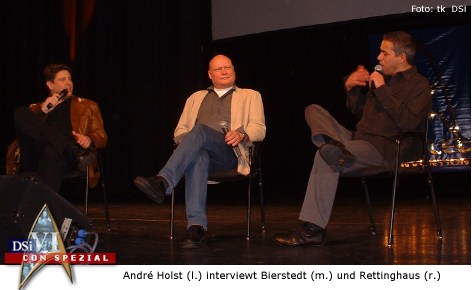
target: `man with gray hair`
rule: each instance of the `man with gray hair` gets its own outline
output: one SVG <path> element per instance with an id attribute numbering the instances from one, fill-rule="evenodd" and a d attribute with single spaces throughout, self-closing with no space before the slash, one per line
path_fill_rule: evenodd
<path id="1" fill-rule="evenodd" d="M 319 148 L 315 156 L 299 218 L 302 222 L 300 230 L 275 235 L 275 241 L 278 245 L 289 247 L 314 246 L 323 244 L 326 238 L 326 229 L 331 213 L 340 174 L 356 172 L 369 167 L 390 166 L 394 164 L 394 147 L 392 141 L 396 135 L 406 132 L 423 130 L 424 122 L 431 109 L 431 101 L 430 86 L 426 78 L 419 74 L 413 64 L 416 48 L 415 43 L 410 35 L 402 31 L 388 33 L 383 36 L 378 57 L 379 65 L 371 74 L 362 64 L 344 80 L 347 94 L 346 105 L 351 112 L 360 118 L 355 131 L 351 132 L 341 125 L 321 106 L 313 104 L 308 106 L 305 111 L 306 121 L 311 130 L 311 140 Z M 361 87 L 371 87 L 365 95 L 361 91 Z"/>

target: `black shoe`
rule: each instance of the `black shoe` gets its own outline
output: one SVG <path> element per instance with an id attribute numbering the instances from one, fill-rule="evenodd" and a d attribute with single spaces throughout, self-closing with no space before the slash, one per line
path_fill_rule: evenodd
<path id="1" fill-rule="evenodd" d="M 78 168 L 80 171 L 85 172 L 86 172 L 86 170 L 89 165 L 96 160 L 96 154 L 93 152 L 86 150 L 81 150 L 78 154 L 77 158 Z"/>
<path id="2" fill-rule="evenodd" d="M 330 165 L 337 165 L 342 166 L 348 168 L 352 166 L 356 159 L 354 155 L 347 150 L 346 150 L 344 145 L 340 142 L 335 140 L 330 140 L 322 145 L 319 149 L 320 155 L 325 162 Z"/>
<path id="3" fill-rule="evenodd" d="M 202 226 L 198 225 L 191 225 L 187 230 L 187 238 L 181 242 L 181 248 L 186 249 L 190 249 L 199 248 L 205 245 L 206 243 L 205 230 Z"/>
<path id="4" fill-rule="evenodd" d="M 141 191 L 145 193 L 148 198 L 159 204 L 164 203 L 165 195 L 168 185 L 167 181 L 161 176 L 153 176 L 148 178 L 139 176 L 141 177 L 135 177 L 134 182 L 135 186 Z"/>
<path id="5" fill-rule="evenodd" d="M 326 230 L 322 228 L 317 228 L 319 229 L 313 230 L 308 228 L 307 223 L 304 223 L 299 231 L 282 234 L 275 235 L 274 240 L 277 244 L 286 247 L 297 247 L 316 246 L 320 246 L 325 242 L 326 238 Z"/>

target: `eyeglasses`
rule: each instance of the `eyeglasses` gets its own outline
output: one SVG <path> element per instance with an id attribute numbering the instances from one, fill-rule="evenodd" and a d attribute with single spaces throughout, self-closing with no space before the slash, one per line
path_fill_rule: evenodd
<path id="1" fill-rule="evenodd" d="M 224 67 L 220 67 L 212 70 L 214 72 L 218 73 L 224 70 L 225 71 L 231 71 L 233 68 L 233 66 L 222 66 Z"/>

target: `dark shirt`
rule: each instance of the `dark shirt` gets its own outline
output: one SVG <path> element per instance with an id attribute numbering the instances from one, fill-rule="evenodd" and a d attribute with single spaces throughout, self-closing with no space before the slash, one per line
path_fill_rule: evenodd
<path id="1" fill-rule="evenodd" d="M 59 133 L 72 139 L 71 112 L 70 110 L 71 106 L 71 100 L 67 99 L 58 105 L 50 112 L 47 115 L 45 122 L 52 128 L 57 132 L 61 132 Z"/>
<path id="2" fill-rule="evenodd" d="M 394 148 L 392 141 L 396 135 L 406 132 L 420 132 L 424 131 L 424 123 L 428 114 L 430 113 L 432 104 L 429 82 L 425 77 L 418 73 L 415 66 L 392 77 L 385 76 L 385 80 L 386 84 L 377 88 L 366 94 L 362 94 L 359 87 L 353 88 L 347 95 L 346 105 L 351 111 L 360 118 L 356 128 L 353 139 L 364 140 L 375 146 L 389 163 L 393 164 Z"/>
<path id="3" fill-rule="evenodd" d="M 228 123 L 228 127 L 230 127 L 231 117 L 231 110 L 232 94 L 235 89 L 231 89 L 219 98 L 218 94 L 211 88 L 209 88 L 208 93 L 205 97 L 199 109 L 197 117 L 197 123 L 205 125 L 219 132 L 222 132 L 222 128 L 218 125 L 221 121 L 225 121 Z"/>

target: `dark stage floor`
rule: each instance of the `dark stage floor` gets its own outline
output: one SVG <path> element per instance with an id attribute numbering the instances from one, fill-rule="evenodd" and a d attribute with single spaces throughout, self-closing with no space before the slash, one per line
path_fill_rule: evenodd
<path id="1" fill-rule="evenodd" d="M 399 192 L 394 230 L 394 243 L 392 248 L 387 248 L 390 196 L 388 191 L 383 194 L 371 193 L 377 230 L 376 236 L 370 233 L 366 202 L 361 192 L 354 194 L 339 193 L 335 202 L 330 224 L 328 228 L 328 238 L 324 246 L 292 249 L 278 246 L 271 240 L 274 234 L 292 229 L 298 226 L 298 214 L 303 198 L 303 193 L 298 195 L 265 193 L 266 231 L 262 234 L 260 227 L 259 203 L 255 195 L 252 216 L 252 238 L 246 241 L 246 204 L 244 194 L 226 194 L 217 189 L 210 189 L 208 202 L 209 240 L 205 247 L 197 250 L 184 250 L 179 248 L 179 241 L 185 237 L 185 216 L 182 198 L 177 198 L 176 206 L 175 239 L 169 240 L 169 199 L 163 206 L 149 202 L 138 193 L 134 201 L 110 201 L 111 231 L 106 230 L 102 204 L 98 199 L 92 202 L 89 214 L 99 235 L 99 243 L 96 252 L 116 252 L 118 264 L 129 265 L 313 265 L 471 265 L 471 255 L 470 179 L 464 184 L 454 185 L 464 188 L 448 195 L 444 187 L 438 194 L 438 201 L 443 230 L 443 239 L 438 239 L 431 202 L 422 192 L 408 193 Z M 340 184 L 340 189 L 346 191 L 351 184 Z M 390 181 L 385 187 L 390 188 Z"/>

